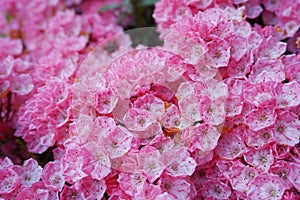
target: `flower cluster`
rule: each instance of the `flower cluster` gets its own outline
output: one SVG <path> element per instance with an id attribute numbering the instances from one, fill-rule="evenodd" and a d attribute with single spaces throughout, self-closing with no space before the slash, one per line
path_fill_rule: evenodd
<path id="1" fill-rule="evenodd" d="M 0 114 L 1 140 L 13 132 L 16 137 L 20 137 L 26 142 L 28 150 L 36 155 L 50 151 L 52 156 L 43 163 L 31 158 L 18 165 L 7 157 L 0 159 L 0 199 L 63 199 L 151 199 L 155 200 L 168 199 L 299 199 L 300 193 L 300 101 L 299 13 L 300 3 L 268 0 L 214 0 L 162 0 L 155 4 L 154 15 L 163 44 L 152 47 L 141 45 L 133 47 L 130 36 L 138 36 L 137 32 L 126 33 L 115 23 L 120 11 L 112 9 L 97 13 L 97 9 L 110 5 L 122 6 L 121 1 L 83 1 L 79 0 L 51 1 L 35 0 L 28 2 L 8 0 L 0 3 L 0 11 L 4 14 L 0 20 L 1 33 L 0 62 Z"/>

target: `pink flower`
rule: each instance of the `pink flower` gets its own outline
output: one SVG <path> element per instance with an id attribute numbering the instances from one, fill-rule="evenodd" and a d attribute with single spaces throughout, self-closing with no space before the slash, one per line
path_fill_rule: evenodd
<path id="1" fill-rule="evenodd" d="M 286 44 L 278 41 L 277 39 L 271 36 L 264 40 L 263 40 L 257 50 L 257 55 L 259 58 L 274 59 L 278 58 L 280 56 L 285 52 L 286 48 Z"/>
<path id="2" fill-rule="evenodd" d="M 300 129 L 300 121 L 299 121 L 297 116 L 293 113 L 288 111 L 279 111 L 278 114 L 273 130 L 274 134 L 274 138 L 275 138 L 277 143 L 286 145 L 293 146 L 299 143 L 299 137 L 300 135 L 298 134 Z"/>
<path id="3" fill-rule="evenodd" d="M 184 178 L 178 177 L 176 178 L 172 176 L 169 176 L 165 174 L 164 173 L 161 177 L 161 181 L 160 186 L 163 192 L 166 192 L 177 199 L 187 199 L 189 195 L 190 189 L 190 185 Z"/>
<path id="4" fill-rule="evenodd" d="M 276 104 L 276 98 L 274 93 L 275 87 L 275 83 L 269 82 L 265 82 L 267 83 L 262 83 L 246 85 L 246 87 L 243 91 L 244 95 L 244 100 L 251 104 L 256 105 L 254 106 L 260 107 L 269 106 L 267 107 L 274 106 L 275 108 Z"/>
<path id="5" fill-rule="evenodd" d="M 207 43 L 207 45 L 208 49 L 209 49 L 207 54 L 206 57 L 208 64 L 212 67 L 217 68 L 225 66 L 229 63 L 230 53 L 230 45 L 224 40 L 217 38 L 213 38 L 213 40 L 212 41 Z"/>
<path id="6" fill-rule="evenodd" d="M 175 177 L 180 176 L 190 176 L 194 173 L 196 166 L 196 161 L 189 155 L 188 151 L 184 150 L 182 151 L 181 151 L 176 160 L 171 163 L 171 164 L 167 166 L 167 172 L 171 175 Z"/>
<path id="7" fill-rule="evenodd" d="M 14 171 L 16 171 L 19 175 L 21 184 L 25 186 L 30 186 L 34 183 L 38 182 L 40 180 L 42 173 L 42 167 L 40 167 L 37 161 L 31 158 L 25 161 L 24 160 L 23 166 L 14 166 Z"/>
<path id="8" fill-rule="evenodd" d="M 112 88 L 108 88 L 104 90 L 99 92 L 95 95 L 95 107 L 98 112 L 102 114 L 107 114 L 112 112 L 118 101 L 118 99 L 115 93 Z"/>
<path id="9" fill-rule="evenodd" d="M 86 177 L 75 183 L 75 188 L 78 188 L 78 192 L 77 195 L 83 194 L 84 198 L 82 199 L 101 199 L 103 196 L 107 187 L 104 180 L 97 180 L 93 179 L 90 177 Z"/>
<path id="10" fill-rule="evenodd" d="M 42 180 L 46 187 L 50 188 L 55 191 L 62 191 L 65 182 L 62 174 L 63 172 L 61 163 L 57 161 L 53 161 L 55 162 L 48 162 L 44 168 L 42 174 Z"/>
<path id="11" fill-rule="evenodd" d="M 270 126 L 274 125 L 276 118 L 277 115 L 275 111 L 269 108 L 263 108 L 259 109 L 255 109 L 249 113 L 245 116 L 245 122 L 249 127 L 252 130 L 257 131 Z"/>
<path id="12" fill-rule="evenodd" d="M 165 109 L 164 102 L 159 98 L 158 98 L 151 94 L 147 94 L 137 99 L 134 103 L 133 107 L 140 109 L 144 109 L 150 112 L 151 114 L 154 118 L 159 119 L 164 112 L 164 107 Z"/>
<path id="13" fill-rule="evenodd" d="M 273 131 L 272 128 L 265 128 L 258 131 L 247 130 L 246 144 L 249 146 L 256 147 L 261 147 L 267 144 L 269 144 L 274 141 Z"/>
<path id="14" fill-rule="evenodd" d="M 60 195 L 60 199 L 63 200 L 67 200 L 71 199 L 78 200 L 83 200 L 85 199 L 84 196 L 83 192 L 77 189 L 76 189 L 75 185 L 74 185 L 70 187 L 68 186 L 64 186 L 62 193 Z"/>
<path id="15" fill-rule="evenodd" d="M 21 54 L 23 49 L 22 45 L 22 41 L 19 39 L 13 40 L 9 38 L 5 37 L 6 38 L 0 38 L 1 48 L 0 54 L 0 58 L 3 58 L 10 55 L 14 56 L 15 55 Z"/>
<path id="16" fill-rule="evenodd" d="M 278 176 L 269 174 L 262 174 L 253 179 L 251 183 L 250 188 L 247 194 L 248 198 L 255 199 L 259 198 L 262 199 L 273 199 L 280 200 L 285 190 L 285 187 Z"/>
<path id="17" fill-rule="evenodd" d="M 82 147 L 77 147 L 75 148 L 67 148 L 66 152 L 62 161 L 63 171 L 63 175 L 66 181 L 73 183 L 89 175 L 85 172 L 85 168 L 88 163 L 88 159 L 86 155 L 87 154 L 87 150 Z M 70 188 L 66 189 L 64 187 L 63 194 L 65 189 L 65 193 L 68 193 Z"/>
<path id="18" fill-rule="evenodd" d="M 250 78 L 250 79 L 253 83 L 266 82 L 270 81 L 273 82 L 280 82 L 284 80 L 285 79 L 284 68 L 284 67 L 281 60 L 273 60 L 262 59 L 258 59 L 256 63 L 252 66 L 252 72 Z"/>
<path id="19" fill-rule="evenodd" d="M 205 198 L 211 198 L 220 200 L 223 199 L 227 199 L 229 198 L 231 194 L 231 190 L 229 187 L 229 186 L 218 180 L 210 180 L 203 183 L 204 185 L 202 193 L 202 196 Z"/>
<path id="20" fill-rule="evenodd" d="M 288 175 L 292 165 L 290 162 L 282 161 L 284 160 L 280 160 L 276 162 L 271 166 L 270 171 L 271 173 L 275 174 L 279 177 L 280 177 L 282 181 L 286 188 L 291 188 L 292 186 L 292 185 L 288 178 Z"/>
<path id="21" fill-rule="evenodd" d="M 220 156 L 221 158 L 226 159 L 232 160 L 242 155 L 246 150 L 246 146 L 244 143 L 242 134 L 241 134 L 244 130 L 241 128 L 237 128 L 232 130 L 228 133 L 223 134 L 220 139 L 219 138 L 218 144 L 215 150 L 216 154 Z"/>
<path id="22" fill-rule="evenodd" d="M 129 130 L 136 131 L 142 131 L 149 127 L 153 122 L 154 124 L 155 119 L 151 114 L 149 111 L 135 108 L 130 108 L 124 117 L 124 122 L 126 126 Z"/>
<path id="23" fill-rule="evenodd" d="M 88 156 L 90 157 L 89 162 L 89 166 L 91 169 L 90 168 L 91 177 L 98 180 L 101 180 L 108 175 L 111 171 L 111 163 L 108 155 L 107 154 L 107 150 L 98 144 L 94 142 L 89 142 L 84 145 L 87 150 L 88 150 Z"/>
<path id="24" fill-rule="evenodd" d="M 10 193 L 14 191 L 14 190 L 18 188 L 20 183 L 19 176 L 13 169 L 9 168 L 4 168 L 0 170 L 0 179 L 1 177 L 0 186 L 0 194 Z"/>
<path id="25" fill-rule="evenodd" d="M 271 150 L 270 146 L 266 146 L 259 149 L 249 148 L 247 152 L 244 154 L 244 158 L 246 162 L 254 167 L 260 172 L 268 172 L 270 167 L 273 163 L 274 162 L 274 158 L 272 154 L 272 148 Z"/>
<path id="26" fill-rule="evenodd" d="M 300 103 L 300 95 L 299 97 L 300 90 L 300 86 L 298 82 L 297 81 L 293 81 L 288 83 L 278 85 L 276 92 L 278 96 L 278 107 L 281 108 L 293 107 L 299 105 Z"/>
<path id="27" fill-rule="evenodd" d="M 110 131 L 104 134 L 99 140 L 100 145 L 102 145 L 108 153 L 111 159 L 112 158 L 116 158 L 122 156 L 129 151 L 130 147 L 131 147 L 132 137 L 131 133 L 124 128 L 120 126 L 116 126 Z"/>
<path id="28" fill-rule="evenodd" d="M 232 185 L 232 188 L 235 190 L 240 192 L 244 194 L 248 193 L 250 185 L 250 184 L 254 178 L 258 175 L 257 171 L 253 168 L 249 166 L 247 166 L 243 164 L 239 161 L 235 161 L 233 165 L 230 172 L 229 173 L 229 180 Z"/>
<path id="29" fill-rule="evenodd" d="M 161 155 L 158 149 L 155 148 L 151 146 L 144 146 L 138 153 L 138 162 L 141 169 L 150 182 L 154 182 L 156 179 L 160 177 L 162 173 L 165 168 L 160 160 L 161 159 Z"/>
<path id="30" fill-rule="evenodd" d="M 144 190 L 144 186 L 146 183 L 146 176 L 141 173 L 128 173 L 121 172 L 119 175 L 118 181 L 120 185 L 120 188 L 127 194 L 131 196 L 134 196 L 134 194 L 139 193 L 140 193 Z"/>
<path id="31" fill-rule="evenodd" d="M 189 149 L 192 151 L 196 150 L 194 149 L 199 149 L 204 152 L 208 152 L 214 149 L 217 145 L 220 135 L 221 135 L 215 127 L 207 124 L 197 124 L 199 125 L 189 127 L 188 129 L 183 132 L 183 139 L 184 141 L 188 141 Z"/>
<path id="32" fill-rule="evenodd" d="M 290 169 L 288 173 L 288 178 L 293 185 L 296 189 L 297 190 L 299 191 L 300 187 L 300 165 L 297 163 L 293 163 L 292 165 L 291 163 Z"/>

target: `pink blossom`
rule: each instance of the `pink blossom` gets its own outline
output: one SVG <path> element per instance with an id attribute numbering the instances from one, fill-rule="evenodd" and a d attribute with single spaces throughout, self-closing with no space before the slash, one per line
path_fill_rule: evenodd
<path id="1" fill-rule="evenodd" d="M 180 176 L 191 176 L 195 170 L 196 166 L 196 163 L 194 159 L 189 155 L 188 151 L 184 150 L 178 155 L 178 156 L 176 160 L 172 162 L 168 167 L 167 165 L 167 172 L 173 176 L 175 177 Z"/>
<path id="2" fill-rule="evenodd" d="M 60 162 L 50 162 L 48 163 L 47 163 L 43 170 L 42 175 L 42 180 L 46 187 L 51 188 L 51 189 L 56 191 L 60 191 L 63 189 L 64 183 L 64 178 L 62 174 L 63 173 L 62 166 Z"/>
<path id="3" fill-rule="evenodd" d="M 264 107 L 264 105 L 269 107 L 273 105 L 275 108 L 276 103 L 276 99 L 274 91 L 276 86 L 274 83 L 270 82 L 265 82 L 267 83 L 262 83 L 246 85 L 246 87 L 243 91 L 244 95 L 244 100 L 251 104 L 252 104 L 258 107 Z"/>
<path id="4" fill-rule="evenodd" d="M 87 200 L 96 199 L 100 199 L 102 198 L 104 194 L 106 189 L 106 185 L 104 180 L 97 180 L 93 179 L 90 177 L 86 177 L 84 178 L 78 182 L 75 183 L 75 188 L 78 188 L 79 191 L 78 191 L 77 195 L 81 193 L 82 193 L 84 197 L 83 199 L 89 199 Z"/>
<path id="5" fill-rule="evenodd" d="M 233 130 L 232 130 L 228 133 L 222 135 L 218 142 L 218 144 L 215 150 L 215 151 L 221 158 L 226 159 L 232 160 L 233 159 L 240 156 L 246 151 L 246 147 L 244 143 L 242 135 L 243 134 L 239 133 L 245 131 L 242 129 L 235 129 Z"/>
<path id="6" fill-rule="evenodd" d="M 40 166 L 39 165 L 37 161 L 31 158 L 25 161 L 24 160 L 23 166 L 14 166 L 14 171 L 16 171 L 19 175 L 21 184 L 23 185 L 30 186 L 34 183 L 39 181 L 41 177 L 42 173 L 42 167 Z"/>
<path id="7" fill-rule="evenodd" d="M 145 146 L 139 151 L 138 156 L 138 162 L 140 166 L 140 167 L 150 182 L 154 182 L 157 178 L 159 178 L 163 171 L 165 167 L 160 160 L 161 158 L 161 156 L 159 150 L 151 146 Z"/>
<path id="8" fill-rule="evenodd" d="M 259 58 L 274 59 L 278 58 L 281 55 L 285 52 L 286 48 L 286 44 L 281 42 L 279 42 L 273 37 L 268 37 L 267 39 L 262 41 L 262 42 L 258 48 L 257 53 Z"/>
<path id="9" fill-rule="evenodd" d="M 292 163 L 288 173 L 288 178 L 293 185 L 296 189 L 297 190 L 299 191 L 300 185 L 299 173 L 300 165 L 297 163 L 293 163 L 293 165 Z"/>
<path id="10" fill-rule="evenodd" d="M 268 172 L 270 167 L 273 163 L 274 162 L 274 158 L 272 154 L 272 149 L 268 146 L 266 146 L 259 149 L 249 148 L 247 152 L 244 155 L 244 157 L 245 161 L 257 169 L 258 171 L 263 172 Z"/>
<path id="11" fill-rule="evenodd" d="M 21 53 L 23 48 L 22 45 L 22 41 L 19 39 L 13 40 L 9 38 L 5 37 L 7 38 L 0 38 L 1 48 L 0 58 L 2 58 L 11 55 L 17 55 Z"/>
<path id="12" fill-rule="evenodd" d="M 84 200 L 84 196 L 83 192 L 77 189 L 76 188 L 74 184 L 73 186 L 69 187 L 70 186 L 65 186 L 63 189 L 62 193 L 60 195 L 60 199 L 62 200 L 66 200 L 70 199 L 75 200 Z"/>
<path id="13" fill-rule="evenodd" d="M 102 114 L 106 114 L 111 113 L 114 108 L 116 105 L 118 101 L 118 99 L 115 93 L 112 88 L 107 88 L 106 90 L 98 92 L 95 96 L 95 107 L 98 112 Z"/>
<path id="14" fill-rule="evenodd" d="M 81 147 L 78 147 L 74 148 L 69 148 L 67 149 L 62 162 L 63 168 L 63 175 L 66 181 L 75 182 L 87 176 L 89 175 L 85 172 L 85 166 L 87 165 L 88 161 L 86 155 L 87 154 L 86 149 L 85 149 Z M 68 189 L 66 189 L 66 192 L 70 190 Z"/>
<path id="15" fill-rule="evenodd" d="M 245 165 L 238 161 L 235 161 L 233 165 L 231 171 L 229 174 L 230 181 L 234 190 L 236 190 L 244 194 L 247 194 L 249 190 L 250 184 L 254 178 L 258 175 L 258 172 L 253 168 Z"/>
<path id="16" fill-rule="evenodd" d="M 285 188 L 285 187 L 278 176 L 269 174 L 262 174 L 256 177 L 255 177 L 250 186 L 250 188 L 247 194 L 249 198 L 268 199 L 276 199 L 280 200 L 284 192 Z"/>
<path id="17" fill-rule="evenodd" d="M 204 184 L 203 190 L 202 193 L 203 197 L 207 198 L 220 199 L 228 199 L 231 194 L 231 191 L 228 185 L 225 184 L 220 181 L 215 180 L 217 181 L 210 180 L 212 181 L 206 181 Z"/>
<path id="18" fill-rule="evenodd" d="M 128 173 L 121 172 L 119 175 L 118 181 L 120 185 L 120 186 L 127 195 L 133 196 L 134 194 L 142 192 L 144 190 L 144 186 L 146 183 L 146 176 L 141 173 Z"/>
<path id="19" fill-rule="evenodd" d="M 288 174 L 292 165 L 291 163 L 284 161 L 281 160 L 276 162 L 271 166 L 270 171 L 272 173 L 278 175 L 281 179 L 286 188 L 291 188 L 292 186 L 292 185 L 288 178 Z"/>
<path id="20" fill-rule="evenodd" d="M 256 109 L 252 111 L 245 116 L 245 122 L 249 127 L 252 130 L 257 131 L 264 128 L 268 127 L 274 124 L 277 116 L 275 111 L 269 108 L 263 108 L 259 109 Z"/>
<path id="21" fill-rule="evenodd" d="M 107 154 L 107 150 L 106 150 L 101 146 L 94 142 L 89 142 L 84 145 L 85 147 L 88 151 L 88 156 L 92 158 L 88 160 L 90 160 L 89 163 L 90 167 L 92 168 L 90 174 L 91 172 L 91 177 L 98 180 L 101 180 L 109 174 L 111 170 L 111 163 L 108 155 Z"/>
<path id="22" fill-rule="evenodd" d="M 207 124 L 197 124 L 199 125 L 189 127 L 188 129 L 184 131 L 183 136 L 183 140 L 187 140 L 190 148 L 192 152 L 196 149 L 200 149 L 202 151 L 207 152 L 213 150 L 217 145 L 220 135 L 221 135 L 219 131 L 214 127 Z"/>
<path id="23" fill-rule="evenodd" d="M 111 158 L 116 158 L 122 156 L 127 152 L 129 151 L 131 144 L 132 140 L 132 136 L 129 131 L 128 131 L 124 128 L 120 126 L 116 126 L 110 131 L 106 133 L 99 139 L 99 143 L 105 148 Z"/>
<path id="24" fill-rule="evenodd" d="M 300 86 L 298 82 L 294 81 L 293 81 L 286 84 L 284 84 L 278 85 L 276 92 L 278 95 L 278 107 L 281 108 L 292 107 L 296 106 L 300 104 L 300 98 L 298 94 L 299 94 L 300 90 Z"/>
<path id="25" fill-rule="evenodd" d="M 126 126 L 129 130 L 136 131 L 142 131 L 149 127 L 155 120 L 154 118 L 149 111 L 135 108 L 130 108 L 124 117 L 124 122 Z"/>
<path id="26" fill-rule="evenodd" d="M 256 83 L 259 82 L 266 82 L 270 81 L 275 82 L 280 82 L 284 80 L 285 79 L 285 75 L 283 69 L 285 68 L 284 67 L 281 60 L 272 60 L 258 59 L 256 63 L 253 65 L 252 70 L 251 77 L 252 82 Z"/>
<path id="27" fill-rule="evenodd" d="M 220 67 L 227 66 L 230 56 L 230 45 L 225 41 L 221 39 L 215 38 L 211 41 L 212 42 L 207 43 L 208 51 L 206 59 L 207 59 L 208 63 L 211 67 L 219 68 Z"/>
<path id="28" fill-rule="evenodd" d="M 153 117 L 157 119 L 159 119 L 164 112 L 164 102 L 160 99 L 156 97 L 155 96 L 150 94 L 147 94 L 137 99 L 134 103 L 134 107 L 140 109 L 144 109 L 150 112 Z"/>
<path id="29" fill-rule="evenodd" d="M 163 192 L 166 192 L 177 199 L 187 199 L 190 191 L 190 184 L 183 178 L 177 177 L 177 178 L 163 174 L 161 177 L 161 181 L 160 186 Z"/>
<path id="30" fill-rule="evenodd" d="M 297 116 L 293 113 L 288 111 L 279 111 L 277 117 L 275 124 L 273 129 L 274 137 L 277 143 L 285 145 L 292 146 L 296 145 L 299 141 L 299 137 L 300 121 L 299 121 Z"/>
<path id="31" fill-rule="evenodd" d="M 10 193 L 14 191 L 18 187 L 20 183 L 19 176 L 13 169 L 9 168 L 4 168 L 0 170 L 0 174 L 1 178 L 0 185 L 1 187 L 0 194 Z"/>
<path id="32" fill-rule="evenodd" d="M 272 128 L 265 128 L 258 131 L 247 130 L 247 134 L 246 143 L 248 146 L 257 147 L 261 147 L 267 144 L 269 144 L 275 140 L 273 135 L 273 131 Z"/>

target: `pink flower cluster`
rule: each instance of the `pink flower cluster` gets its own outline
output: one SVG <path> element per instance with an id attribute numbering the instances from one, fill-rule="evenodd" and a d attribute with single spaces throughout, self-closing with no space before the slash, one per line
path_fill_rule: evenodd
<path id="1" fill-rule="evenodd" d="M 0 20 L 1 33 L 0 62 L 0 122 L 14 129 L 14 135 L 25 141 L 30 152 L 38 154 L 51 151 L 54 155 L 43 165 L 32 158 L 25 160 L 22 165 L 17 165 L 8 157 L 0 158 L 0 199 L 63 199 L 125 199 L 154 200 L 197 199 L 276 199 L 295 200 L 300 198 L 300 66 L 298 30 L 300 26 L 299 1 L 243 0 L 162 0 L 155 4 L 154 16 L 164 45 L 151 47 L 140 45 L 132 48 L 130 37 L 116 22 L 119 10 L 109 10 L 99 14 L 96 10 L 110 3 L 120 3 L 120 1 L 40 0 L 27 1 L 6 0 L 0 3 L 0 13 L 4 14 Z M 287 52 L 287 44 L 285 38 L 296 50 Z M 261 20 L 260 25 L 252 23 L 259 21 L 259 15 Z"/>

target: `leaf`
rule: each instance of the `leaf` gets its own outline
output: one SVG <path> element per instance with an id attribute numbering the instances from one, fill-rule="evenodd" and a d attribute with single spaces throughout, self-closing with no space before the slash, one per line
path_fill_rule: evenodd
<path id="1" fill-rule="evenodd" d="M 12 17 L 8 11 L 5 12 L 5 17 L 8 24 L 11 22 Z"/>
<path id="2" fill-rule="evenodd" d="M 152 6 L 157 2 L 159 1 L 157 0 L 143 0 L 139 2 L 139 6 L 144 6 L 144 7 L 148 6 Z"/>
<path id="3" fill-rule="evenodd" d="M 106 5 L 102 7 L 98 10 L 98 13 L 102 13 L 106 11 L 111 10 L 117 9 L 121 7 L 121 4 L 109 4 L 107 5 Z"/>

